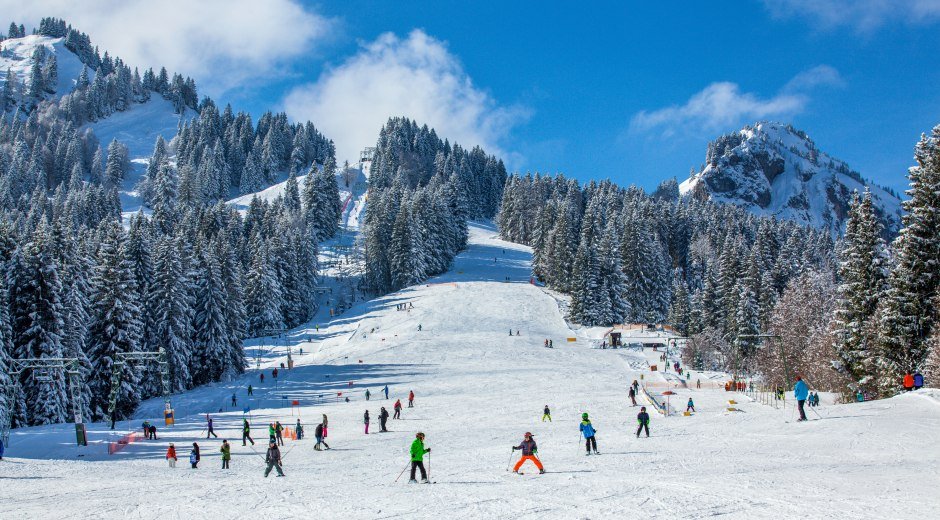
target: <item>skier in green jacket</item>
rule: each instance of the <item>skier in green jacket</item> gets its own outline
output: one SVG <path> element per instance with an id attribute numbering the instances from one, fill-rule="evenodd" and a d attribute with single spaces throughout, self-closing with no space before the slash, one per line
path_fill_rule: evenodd
<path id="1" fill-rule="evenodd" d="M 410 449 L 411 463 L 411 471 L 409 483 L 417 483 L 416 476 L 416 469 L 419 469 L 422 477 L 422 483 L 428 483 L 427 474 L 423 463 L 424 453 L 430 453 L 431 449 L 424 447 L 424 440 L 425 436 L 423 432 L 418 432 L 415 439 L 412 444 Z"/>

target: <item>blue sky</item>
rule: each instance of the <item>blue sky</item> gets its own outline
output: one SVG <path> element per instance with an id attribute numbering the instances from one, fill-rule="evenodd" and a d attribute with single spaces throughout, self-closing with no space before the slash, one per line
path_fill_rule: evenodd
<path id="1" fill-rule="evenodd" d="M 342 157 L 374 142 L 380 123 L 390 115 L 407 115 L 436 126 L 442 136 L 500 153 L 514 169 L 566 174 L 582 180 L 606 178 L 651 189 L 665 177 L 683 178 L 703 161 L 707 141 L 761 118 L 789 122 L 808 133 L 822 150 L 842 159 L 876 183 L 902 190 L 918 136 L 940 122 L 940 30 L 940 0 L 909 0 L 697 2 L 592 2 L 589 9 L 565 2 L 474 2 L 428 1 L 307 3 L 296 0 L 205 0 L 194 13 L 191 2 L 168 0 L 158 8 L 141 0 L 91 2 L 92 7 L 78 10 L 61 0 L 40 1 L 25 7 L 8 0 L 0 0 L 0 7 L 26 23 L 42 14 L 62 15 L 90 34 L 95 42 L 134 63 L 161 65 L 193 76 L 204 93 L 257 114 L 268 108 L 285 109 L 295 119 L 310 119 L 336 141 Z M 180 19 L 183 8 L 197 20 Z"/>

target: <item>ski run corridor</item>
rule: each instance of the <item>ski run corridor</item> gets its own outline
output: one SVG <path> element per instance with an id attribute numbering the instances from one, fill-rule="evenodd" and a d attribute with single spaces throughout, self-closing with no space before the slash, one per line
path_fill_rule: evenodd
<path id="1" fill-rule="evenodd" d="M 679 413 L 665 418 L 651 408 L 650 438 L 634 436 L 639 408 L 630 406 L 627 387 L 635 378 L 663 390 L 668 377 L 645 366 L 660 353 L 591 348 L 597 330 L 571 330 L 563 318 L 565 298 L 530 283 L 530 249 L 499 240 L 490 224 L 472 223 L 469 248 L 458 256 L 449 272 L 426 283 L 359 304 L 339 316 L 293 330 L 283 342 L 247 340 L 248 372 L 233 382 L 213 384 L 172 396 L 178 422 L 172 427 L 163 426 L 163 399 L 148 400 L 112 434 L 107 423 L 88 424 L 89 446 L 75 447 L 73 424 L 14 429 L 0 468 L 0 519 L 109 518 L 210 519 L 553 518 L 602 519 L 639 518 L 897 518 L 925 520 L 940 517 L 940 393 L 928 389 L 885 400 L 849 405 L 821 404 L 805 423 L 794 422 L 793 407 L 775 408 L 715 387 L 725 375 L 693 373 L 690 381 L 704 380 L 703 389 L 678 385 L 670 401 Z M 285 478 L 263 477 L 268 423 L 276 421 L 293 428 L 299 416 L 305 431 L 304 440 L 286 439 L 282 452 Z M 409 448 L 418 431 L 426 433 L 431 485 L 408 484 L 408 471 L 394 482 L 409 460 Z M 519 476 L 508 469 L 521 455 L 511 450 L 532 431 L 546 474 L 527 462 Z M 145 419 L 158 426 L 157 440 L 140 440 L 109 456 L 107 443 L 138 428 Z M 578 428 L 582 413 L 589 413 L 601 455 L 587 456 Z M 328 450 L 315 451 L 314 431 L 323 414 L 328 415 Z M 402 418 L 388 420 L 389 433 L 380 433 L 380 407 L 392 414 L 396 398 L 403 402 Z M 255 446 L 241 446 L 243 408 L 249 407 Z M 231 470 L 221 470 L 220 444 L 225 437 L 232 446 Z M 270 371 L 287 359 L 288 344 L 296 367 L 279 371 L 276 388 Z M 190 469 L 189 454 L 194 440 L 202 450 L 198 469 Z M 164 458 L 169 442 L 175 443 L 179 463 L 171 469 Z M 206 439 L 206 413 L 211 413 L 218 438 Z M 260 347 L 265 381 L 260 384 L 255 355 Z M 693 397 L 697 413 L 683 417 L 687 398 Z M 364 434 L 363 413 L 371 414 L 369 434 Z M 546 404 L 551 408 L 551 422 L 541 420 Z M 409 391 L 416 393 L 414 409 L 406 404 Z"/>

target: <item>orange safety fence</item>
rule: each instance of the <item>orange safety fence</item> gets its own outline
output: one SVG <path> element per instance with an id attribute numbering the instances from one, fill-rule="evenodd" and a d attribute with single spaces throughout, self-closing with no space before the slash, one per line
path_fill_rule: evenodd
<path id="1" fill-rule="evenodd" d="M 132 432 L 121 437 L 116 441 L 110 442 L 108 444 L 108 452 L 110 456 L 124 449 L 128 445 L 139 440 L 140 433 L 136 432 Z"/>
<path id="2" fill-rule="evenodd" d="M 438 286 L 451 286 L 456 288 L 458 286 L 456 282 L 439 282 L 437 283 L 430 283 L 426 284 L 427 287 Z"/>

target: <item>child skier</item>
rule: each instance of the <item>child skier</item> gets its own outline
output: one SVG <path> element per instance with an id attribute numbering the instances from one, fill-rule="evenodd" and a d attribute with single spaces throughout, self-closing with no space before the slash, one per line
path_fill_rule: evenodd
<path id="1" fill-rule="evenodd" d="M 646 407 L 642 406 L 640 412 L 637 416 L 638 424 L 638 428 L 636 432 L 636 437 L 639 438 L 641 430 L 645 429 L 646 437 L 649 437 L 649 426 L 650 416 L 646 411 Z"/>
<path id="2" fill-rule="evenodd" d="M 591 455 L 592 447 L 595 455 L 599 454 L 595 437 L 596 431 L 588 417 L 588 413 L 582 413 L 582 423 L 581 421 L 579 428 L 585 439 L 586 443 L 586 455 Z"/>
<path id="3" fill-rule="evenodd" d="M 222 469 L 229 469 L 229 465 L 231 457 L 231 452 L 230 445 L 227 440 L 223 440 L 223 442 L 220 451 L 222 454 Z"/>
<path id="4" fill-rule="evenodd" d="M 166 459 L 170 468 L 176 468 L 177 456 L 174 443 L 170 443 L 166 453 Z"/>
<path id="5" fill-rule="evenodd" d="M 636 393 L 633 387 L 631 386 L 629 391 L 628 394 L 634 407 L 637 405 L 635 397 L 636 397 Z"/>
<path id="6" fill-rule="evenodd" d="M 537 456 L 537 445 L 529 431 L 524 434 L 524 439 L 519 446 L 513 446 L 512 451 L 522 450 L 522 456 L 514 467 L 513 472 L 518 474 L 521 466 L 528 460 L 532 461 L 539 470 L 540 475 L 545 473 L 544 468 Z"/>
<path id="7" fill-rule="evenodd" d="M 295 429 L 296 433 L 296 438 L 297 440 L 301 440 L 303 439 L 304 431 L 303 426 L 302 426 L 299 418 L 298 417 L 297 422 Z"/>
<path id="8" fill-rule="evenodd" d="M 394 414 L 393 418 L 396 419 L 401 419 L 402 403 L 401 405 L 400 399 L 397 399 L 394 405 Z"/>
<path id="9" fill-rule="evenodd" d="M 409 391 L 408 404 L 409 408 L 412 408 L 415 396 L 414 392 L 413 391 Z"/>
<path id="10" fill-rule="evenodd" d="M 264 477 L 268 477 L 272 469 L 276 469 L 279 477 L 285 476 L 282 469 L 282 461 L 280 452 L 276 442 L 273 441 L 269 443 L 269 447 L 267 451 L 265 462 L 268 464 L 264 473 Z"/>
<path id="11" fill-rule="evenodd" d="M 207 420 L 207 439 L 211 437 L 210 436 L 218 438 L 214 431 L 213 426 L 213 421 L 209 414 L 206 414 Z"/>
<path id="12" fill-rule="evenodd" d="M 197 466 L 200 460 L 199 448 L 198 444 L 194 442 L 193 447 L 190 454 L 189 461 L 191 465 L 192 469 L 197 469 Z"/>
<path id="13" fill-rule="evenodd" d="M 542 421 L 543 423 L 546 419 L 550 422 L 552 421 L 550 413 L 549 405 L 545 405 L 543 413 Z"/>
<path id="14" fill-rule="evenodd" d="M 688 400 L 687 404 L 687 408 L 686 412 L 695 412 L 694 404 L 692 399 L 691 396 Z"/>
<path id="15" fill-rule="evenodd" d="M 410 449 L 411 463 L 411 470 L 409 483 L 417 483 L 416 476 L 416 470 L 420 470 L 422 479 L 422 483 L 428 483 L 427 474 L 423 462 L 424 453 L 430 453 L 431 449 L 429 448 L 425 448 L 423 443 L 425 436 L 423 432 L 418 432 L 415 439 L 412 444 Z"/>
<path id="16" fill-rule="evenodd" d="M 280 446 L 284 446 L 283 435 L 283 427 L 278 420 L 275 424 L 275 433 L 277 441 Z"/>
<path id="17" fill-rule="evenodd" d="M 370 421 L 369 412 L 367 409 L 364 414 L 364 418 L 365 434 L 369 434 L 369 427 Z"/>

